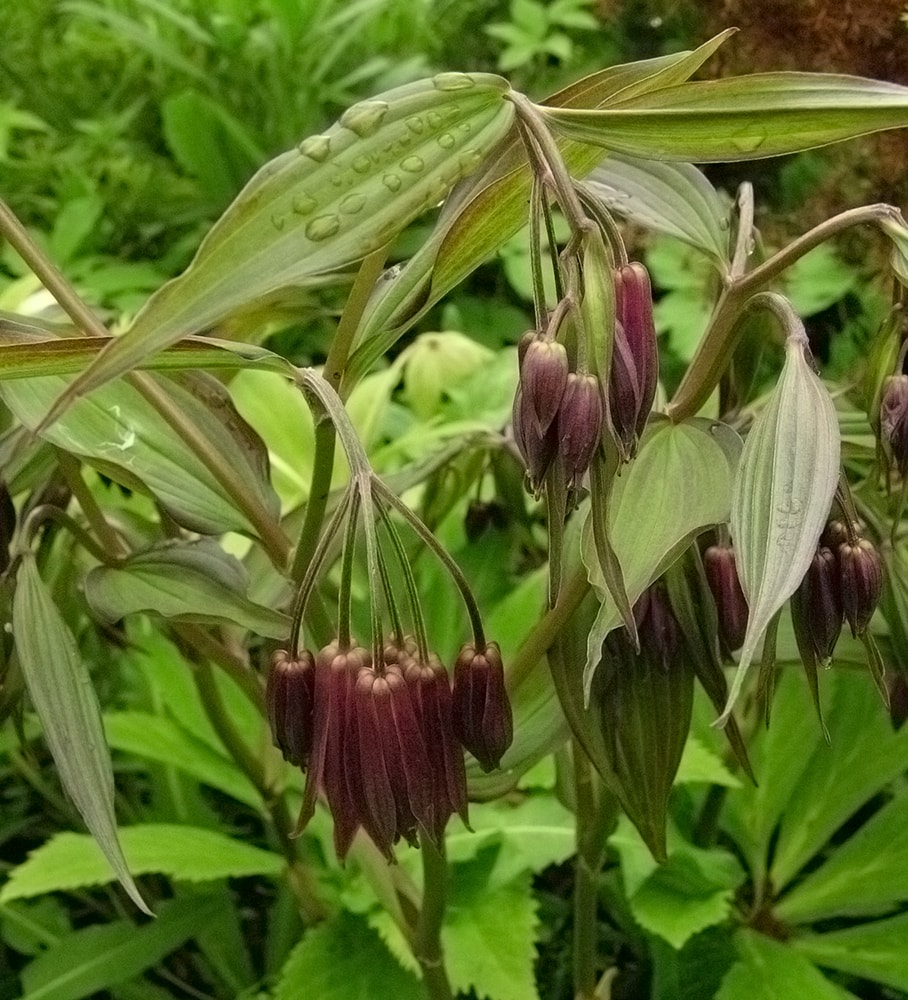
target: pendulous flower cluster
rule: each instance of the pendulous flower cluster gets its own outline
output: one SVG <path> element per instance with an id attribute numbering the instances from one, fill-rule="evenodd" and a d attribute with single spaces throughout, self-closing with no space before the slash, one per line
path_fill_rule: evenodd
<path id="1" fill-rule="evenodd" d="M 420 656 L 416 642 L 408 638 L 385 644 L 379 663 L 367 649 L 352 644 L 345 649 L 335 641 L 314 655 L 304 650 L 295 659 L 282 649 L 274 654 L 265 697 L 274 742 L 287 760 L 308 774 L 297 830 L 301 832 L 314 813 L 318 793 L 323 793 L 334 818 L 334 844 L 339 859 L 346 857 L 357 831 L 362 827 L 389 861 L 393 861 L 393 847 L 401 838 L 415 845 L 420 831 L 439 844 L 449 817 L 456 811 L 467 824 L 467 791 L 463 749 L 470 750 L 487 772 L 498 766 L 512 739 L 513 726 L 500 653 L 495 643 L 464 646 L 455 664 L 453 690 L 444 667 L 435 655 Z"/>

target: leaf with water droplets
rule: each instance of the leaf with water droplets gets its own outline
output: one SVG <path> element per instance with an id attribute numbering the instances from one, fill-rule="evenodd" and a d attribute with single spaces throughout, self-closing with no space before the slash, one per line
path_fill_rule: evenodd
<path id="1" fill-rule="evenodd" d="M 716 724 L 726 724 L 760 640 L 774 615 L 796 590 L 807 570 L 830 511 L 840 469 L 840 437 L 833 401 L 805 356 L 807 340 L 802 324 L 792 315 L 795 322 L 786 341 L 786 358 L 781 376 L 768 402 L 747 436 L 734 486 L 730 524 L 741 584 L 750 609 L 747 631 L 725 709 Z"/>
<path id="2" fill-rule="evenodd" d="M 595 111 L 540 107 L 539 111 L 553 131 L 568 138 L 634 156 L 692 162 L 734 161 L 770 157 L 817 147 L 878 131 L 908 126 L 908 87 L 852 76 L 790 72 L 777 72 L 686 83 L 672 88 L 643 93 Z"/>
<path id="3" fill-rule="evenodd" d="M 46 740 L 57 767 L 62 785 L 98 843 L 125 890 L 140 909 L 150 914 L 132 879 L 118 839 L 114 805 L 114 785 L 110 754 L 105 740 L 99 704 L 86 667 L 81 658 L 74 638 L 63 619 L 38 571 L 34 555 L 28 552 L 23 555 L 17 575 L 13 606 L 13 633 L 19 661 L 32 703 L 42 723 Z"/>
<path id="4" fill-rule="evenodd" d="M 187 335 L 212 327 L 235 311 L 278 290 L 311 282 L 315 277 L 348 266 L 390 242 L 409 222 L 438 203 L 457 182 L 476 167 L 507 133 L 513 118 L 513 105 L 505 100 L 507 81 L 491 74 L 445 74 L 401 87 L 350 108 L 328 132 L 305 139 L 298 148 L 278 156 L 259 170 L 207 235 L 189 269 L 154 294 L 127 331 L 114 341 L 66 391 L 46 419 L 54 420 L 70 401 L 141 363 L 143 359 Z"/>

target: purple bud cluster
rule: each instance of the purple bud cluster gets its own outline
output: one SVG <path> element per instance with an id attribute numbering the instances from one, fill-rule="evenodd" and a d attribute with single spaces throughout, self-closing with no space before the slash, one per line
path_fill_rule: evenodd
<path id="1" fill-rule="evenodd" d="M 717 609 L 719 642 L 725 654 L 729 655 L 743 645 L 747 627 L 749 611 L 737 571 L 735 553 L 731 544 L 721 544 L 708 547 L 703 556 L 705 575 Z"/>
<path id="2" fill-rule="evenodd" d="M 389 861 L 393 860 L 393 846 L 402 838 L 415 845 L 420 830 L 439 844 L 449 817 L 456 812 L 467 822 L 467 793 L 463 748 L 472 751 L 485 771 L 497 767 L 512 738 L 512 715 L 504 684 L 503 667 L 497 645 L 491 642 L 481 650 L 465 645 L 456 662 L 453 690 L 442 663 L 432 654 L 421 660 L 414 641 L 386 644 L 379 664 L 364 647 L 340 648 L 336 641 L 314 655 L 305 650 L 295 660 L 284 651 L 274 653 L 265 699 L 274 741 L 287 760 L 308 772 L 298 827 L 300 831 L 313 815 L 318 794 L 323 793 L 334 818 L 334 844 L 339 859 L 346 857 L 357 831 L 362 827 Z"/>
<path id="3" fill-rule="evenodd" d="M 513 425 L 515 441 L 526 466 L 530 485 L 535 493 L 541 493 L 544 478 L 556 459 L 560 460 L 567 483 L 574 488 L 578 487 L 598 448 L 606 420 L 610 422 L 623 460 L 632 459 L 653 403 L 658 379 L 658 357 L 649 277 L 644 265 L 634 262 L 619 267 L 613 274 L 616 315 L 611 367 L 607 378 L 572 368 L 566 348 L 550 332 L 527 332 L 519 346 L 520 381 L 513 405 Z"/>

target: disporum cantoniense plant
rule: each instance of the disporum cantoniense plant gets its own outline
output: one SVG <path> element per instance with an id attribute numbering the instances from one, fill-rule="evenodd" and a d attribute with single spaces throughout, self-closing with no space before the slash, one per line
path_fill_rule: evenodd
<path id="1" fill-rule="evenodd" d="M 203 869 L 220 887 L 198 924 L 209 928 L 236 873 L 282 877 L 307 930 L 288 967 L 333 976 L 317 952 L 355 938 L 363 967 L 394 948 L 390 977 L 439 1000 L 470 991 L 500 999 L 480 978 L 494 962 L 447 962 L 441 940 L 447 895 L 490 894 L 486 913 L 499 913 L 494 876 L 529 880 L 525 857 L 565 862 L 550 843 L 576 848 L 573 996 L 587 1000 L 607 994 L 612 974 L 600 966 L 599 906 L 619 892 L 633 961 L 673 983 L 689 957 L 675 954 L 709 920 L 735 962 L 721 995 L 774 964 L 754 928 L 799 944 L 779 966 L 812 983 L 810 919 L 844 921 L 853 895 L 809 888 L 821 858 L 803 854 L 803 839 L 834 845 L 862 802 L 849 785 L 848 812 L 812 826 L 834 796 L 805 807 L 807 836 L 791 829 L 811 782 L 785 779 L 798 793 L 768 817 L 770 795 L 742 788 L 755 774 L 746 740 L 774 705 L 793 724 L 791 665 L 799 657 L 818 710 L 833 697 L 838 659 L 865 659 L 884 698 L 908 628 L 908 546 L 900 516 L 906 493 L 905 325 L 908 225 L 893 205 L 850 207 L 773 251 L 760 241 L 749 183 L 728 200 L 693 164 L 777 156 L 908 123 L 908 89 L 851 77 L 784 73 L 692 82 L 728 32 L 692 51 L 603 70 L 537 104 L 493 74 L 440 73 L 354 105 L 331 127 L 264 165 L 211 229 L 191 265 L 112 336 L 2 204 L 2 234 L 55 296 L 73 325 L 64 331 L 33 316 L 0 315 L 0 395 L 9 415 L 1 443 L 2 601 L 12 603 L 0 659 L 0 712 L 17 712 L 26 688 L 67 793 L 135 902 L 146 905 L 128 870 L 143 831 L 118 840 L 111 759 L 98 702 L 84 651 L 131 654 L 149 639 L 186 668 L 189 696 L 218 743 L 197 760 L 154 742 L 155 768 L 185 767 L 237 798 L 266 849 L 209 851 Z M 876 227 L 891 251 L 891 307 L 855 375 L 832 387 L 781 279 L 809 252 L 853 226 Z M 533 298 L 520 344 L 493 352 L 451 332 L 414 337 L 456 285 L 526 225 Z M 699 336 L 682 357 L 661 339 L 643 229 L 681 239 L 713 270 Z M 299 365 L 266 335 L 293 295 L 325 295 L 323 327 L 343 299 L 321 369 Z M 512 851 L 510 816 L 538 791 L 519 784 L 531 767 L 554 753 L 563 811 L 531 851 Z M 189 926 L 176 849 L 160 868 L 177 880 L 142 886 L 168 935 Z M 739 781 L 696 734 L 695 680 L 713 707 Z M 503 798 L 500 812 L 482 810 L 484 839 L 464 848 L 470 801 Z M 5 919 L 27 892 L 29 860 L 0 889 Z M 412 259 L 384 267 L 406 226 L 425 216 Z M 878 888 L 854 913 L 886 913 L 905 902 Z M 471 948 L 496 948 L 507 914 L 492 933 L 470 931 Z M 621 855 L 622 879 L 602 875 L 607 842 Z M 669 893 L 673 919 L 665 923 L 650 900 Z M 671 866 L 665 880 L 642 856 L 645 849 Z M 154 806 L 187 801 L 169 785 Z M 513 925 L 536 927 L 535 903 Z M 712 782 L 709 792 L 672 789 L 673 785 Z M 789 604 L 795 643 L 779 623 Z M 251 715 L 284 757 L 266 748 Z M 489 531 L 476 513 L 500 511 Z"/>

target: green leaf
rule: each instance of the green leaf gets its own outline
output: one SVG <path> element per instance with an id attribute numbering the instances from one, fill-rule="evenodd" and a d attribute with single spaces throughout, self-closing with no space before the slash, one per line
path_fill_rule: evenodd
<path id="1" fill-rule="evenodd" d="M 425 992 L 421 981 L 401 967 L 364 919 L 343 910 L 339 915 L 308 930 L 286 961 L 274 992 L 274 1000 L 298 1000 L 303 996 L 327 1000 L 375 1000 L 380 997 L 392 997 L 396 1000 L 424 1000 Z"/>
<path id="2" fill-rule="evenodd" d="M 606 203 L 611 210 L 645 227 L 683 241 L 705 253 L 724 271 L 728 253 L 729 212 L 716 190 L 698 169 L 687 163 L 661 163 L 613 153 L 589 174 L 587 183 L 593 192 Z"/>
<path id="3" fill-rule="evenodd" d="M 218 898 L 196 896 L 166 901 L 160 905 L 157 919 L 140 927 L 126 920 L 84 928 L 61 938 L 26 967 L 21 974 L 25 995 L 22 1000 L 77 1000 L 118 985 L 159 963 L 164 957 L 181 945 L 217 913 Z"/>
<path id="4" fill-rule="evenodd" d="M 87 575 L 84 586 L 86 597 L 94 612 L 104 621 L 113 623 L 130 614 L 151 612 L 172 620 L 220 624 L 234 624 L 271 638 L 284 638 L 289 632 L 289 618 L 283 614 L 250 601 L 245 595 L 249 582 L 245 568 L 236 558 L 225 553 L 215 541 L 205 539 L 194 542 L 165 542 L 130 557 L 117 567 L 98 566 Z"/>
<path id="5" fill-rule="evenodd" d="M 508 83 L 495 75 L 447 73 L 406 85 L 349 108 L 327 133 L 314 136 L 260 168 L 205 238 L 189 268 L 152 297 L 131 326 L 66 391 L 47 419 L 56 419 L 73 400 L 136 366 L 142 359 L 189 334 L 209 328 L 233 312 L 282 288 L 302 285 L 319 275 L 345 267 L 390 242 L 409 222 L 442 200 L 455 183 L 474 170 L 505 135 L 513 118 L 513 104 L 504 100 Z"/>
<path id="6" fill-rule="evenodd" d="M 281 856 L 235 839 L 214 830 L 170 824 L 142 824 L 119 829 L 119 836 L 130 870 L 137 874 L 156 873 L 178 880 L 193 882 L 258 875 L 276 878 L 283 872 L 284 860 Z M 113 874 L 94 840 L 86 835 L 65 832 L 56 835 L 31 853 L 27 860 L 13 869 L 0 894 L 0 904 L 15 899 L 33 897 L 47 892 L 70 891 L 111 882 Z"/>
<path id="7" fill-rule="evenodd" d="M 49 442 L 78 456 L 126 487 L 152 493 L 181 525 L 207 534 L 239 529 L 254 532 L 254 526 L 178 430 L 139 387 L 119 381 L 77 401 L 63 419 L 42 433 Z M 265 457 L 260 442 L 236 413 L 223 387 L 215 388 L 199 373 L 185 376 L 185 382 L 154 375 L 144 376 L 168 406 L 192 427 L 207 449 L 233 458 L 248 491 L 265 515 L 278 516 L 277 498 L 263 474 Z M 0 397 L 24 426 L 35 431 L 60 392 L 72 380 L 56 376 L 0 381 Z"/>
<path id="8" fill-rule="evenodd" d="M 840 442 L 834 402 L 805 357 L 806 334 L 798 320 L 786 342 L 786 359 L 779 381 L 747 437 L 735 481 L 730 524 L 742 588 L 750 608 L 746 635 L 726 706 L 716 725 L 722 725 L 728 720 L 759 642 L 772 618 L 800 584 L 812 558 L 828 515 L 840 472 Z"/>
<path id="9" fill-rule="evenodd" d="M 104 727 L 108 743 L 111 749 L 129 753 L 147 760 L 175 767 L 196 778 L 200 783 L 210 786 L 255 809 L 263 809 L 261 797 L 249 779 L 232 761 L 173 719 L 144 712 L 130 711 L 105 714 Z"/>
<path id="10" fill-rule="evenodd" d="M 545 122 L 556 132 L 575 141 L 590 143 L 613 151 L 646 158 L 700 162 L 749 160 L 796 152 L 878 131 L 908 126 L 908 88 L 895 84 L 856 77 L 792 72 L 778 72 L 695 82 L 642 94 L 597 111 L 539 107 Z"/>
<path id="11" fill-rule="evenodd" d="M 735 941 L 740 958 L 724 978 L 715 1000 L 791 1000 L 795 998 L 814 1000 L 842 1000 L 852 996 L 826 979 L 810 961 L 788 946 L 751 930 L 738 931 Z"/>
<path id="12" fill-rule="evenodd" d="M 839 301 L 856 285 L 859 275 L 858 270 L 847 266 L 829 244 L 822 244 L 797 260 L 786 272 L 784 278 L 785 293 L 800 316 L 810 316 L 827 308 Z"/>
<path id="13" fill-rule="evenodd" d="M 442 938 L 450 980 L 455 992 L 468 993 L 472 987 L 478 996 L 504 1000 L 538 1000 L 534 972 L 535 946 L 538 923 L 529 872 L 505 886 L 489 888 L 490 860 L 487 856 L 474 862 L 457 866 L 456 876 L 451 883 L 445 922 L 442 929 Z"/>
<path id="14" fill-rule="evenodd" d="M 105 742 L 99 704 L 88 672 L 80 656 L 76 643 L 39 574 L 34 556 L 26 551 L 21 560 L 13 603 L 13 632 L 20 665 L 32 703 L 41 720 L 46 740 L 57 767 L 62 785 L 95 839 L 82 836 L 107 874 L 106 882 L 116 876 L 139 909 L 149 912 L 134 882 L 117 833 L 114 805 L 114 783 L 109 751 Z M 15 897 L 5 895 L 9 882 L 0 893 L 0 901 Z"/>
<path id="15" fill-rule="evenodd" d="M 832 932 L 793 939 L 791 943 L 792 948 L 818 965 L 847 974 L 874 980 L 901 991 L 908 991 L 908 964 L 905 957 L 905 943 L 908 938 L 908 913 L 903 913 L 889 919 L 870 922 Z"/>
<path id="16" fill-rule="evenodd" d="M 675 780 L 675 784 L 689 784 L 702 783 L 719 785 L 730 788 L 741 788 L 741 781 L 730 772 L 718 755 L 704 746 L 702 742 L 693 735 L 688 735 Z"/>
<path id="17" fill-rule="evenodd" d="M 693 537 L 710 525 L 727 521 L 731 502 L 732 474 L 730 455 L 737 449 L 737 436 L 729 427 L 713 422 L 694 420 L 678 424 L 660 422 L 647 428 L 635 461 L 615 480 L 609 512 L 609 534 L 620 563 L 629 600 L 633 605 L 647 585 L 669 566 Z M 588 521 L 584 526 L 581 550 L 601 606 L 589 636 L 583 682 L 587 697 L 605 636 L 621 622 L 619 610 L 607 592 L 594 551 L 591 526 Z M 644 534 L 638 529 L 642 522 L 648 526 Z M 689 483 L 698 483 L 698 489 L 690 490 Z"/>
<path id="18" fill-rule="evenodd" d="M 832 739 L 831 748 L 817 738 L 805 767 L 784 808 L 770 874 L 777 892 L 782 890 L 814 855 L 823 848 L 835 831 L 867 801 L 908 768 L 908 728 L 893 732 L 888 716 L 882 709 L 874 689 L 866 676 L 845 671 L 833 671 L 824 676 L 824 686 L 831 689 L 831 701 L 824 714 Z M 892 885 L 896 892 L 903 883 L 894 875 Z M 861 858 L 860 840 L 854 849 L 856 862 Z M 855 904 L 860 907 L 859 891 L 855 887 Z M 876 876 L 876 889 L 881 892 L 880 876 Z M 795 752 L 803 755 L 803 746 Z"/>

